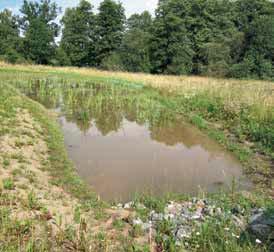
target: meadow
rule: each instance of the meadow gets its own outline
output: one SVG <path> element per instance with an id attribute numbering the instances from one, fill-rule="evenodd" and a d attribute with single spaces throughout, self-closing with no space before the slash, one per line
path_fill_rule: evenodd
<path id="1" fill-rule="evenodd" d="M 142 87 L 144 91 L 143 106 L 145 110 L 166 108 L 170 115 L 179 115 L 207 134 L 232 153 L 241 161 L 246 174 L 255 184 L 254 192 L 246 194 L 236 191 L 233 184 L 230 192 L 213 195 L 201 193 L 200 198 L 208 198 L 222 209 L 226 217 L 222 219 L 210 218 L 200 226 L 195 227 L 195 231 L 200 233 L 199 237 L 191 237 L 188 241 L 187 251 L 262 251 L 262 247 L 248 239 L 242 243 L 235 238 L 228 237 L 225 230 L 228 226 L 232 233 L 240 234 L 242 230 L 233 223 L 231 209 L 236 205 L 244 209 L 244 217 L 247 221 L 253 209 L 262 207 L 273 210 L 274 128 L 274 83 L 265 81 L 216 79 L 207 77 L 169 76 L 100 71 L 85 68 L 14 65 L 0 63 L 0 115 L 1 121 L 0 136 L 10 153 L 1 154 L 1 169 L 5 175 L 1 184 L 0 242 L 2 251 L 16 251 L 20 248 L 24 251 L 51 251 L 54 247 L 58 252 L 67 249 L 74 251 L 122 251 L 149 251 L 151 244 L 140 242 L 141 235 L 135 234 L 126 239 L 122 232 L 126 225 L 122 218 L 112 222 L 111 232 L 102 225 L 111 215 L 109 211 L 110 205 L 102 201 L 94 193 L 77 175 L 72 164 L 69 160 L 64 146 L 62 133 L 56 121 L 56 115 L 22 94 L 38 82 L 41 87 L 46 86 L 50 83 L 61 83 L 65 85 L 85 85 L 90 82 L 108 85 L 126 86 L 127 89 Z M 149 211 L 153 210 L 161 212 L 169 200 L 185 200 L 188 196 L 169 195 L 162 198 L 155 198 L 148 195 L 137 197 L 134 211 L 143 219 L 147 218 Z M 170 231 L 170 223 L 162 221 L 157 229 L 157 251 L 185 251 L 185 248 L 177 248 Z M 70 215 L 71 226 L 62 224 L 62 217 L 51 216 L 55 210 L 50 208 L 50 202 L 54 202 L 58 210 L 58 204 L 68 207 L 63 215 Z M 53 192 L 61 187 L 59 198 L 44 189 L 49 185 Z M 29 156 L 19 150 L 27 150 L 29 145 L 37 149 Z M 39 204 L 39 190 L 44 193 L 42 198 L 47 196 L 49 200 Z M 17 190 L 26 192 L 26 199 L 18 199 Z M 47 220 L 58 219 L 57 231 Z M 49 183 L 43 186 L 43 173 L 50 174 L 45 178 Z M 31 185 L 25 186 L 20 177 L 27 179 Z M 31 169 L 38 161 L 40 169 L 35 170 Z M 22 141 L 22 129 L 26 137 L 26 141 Z M 100 232 L 92 230 L 93 226 L 99 227 Z M 41 88 L 41 96 L 48 90 Z M 144 205 L 145 209 L 138 207 L 138 202 Z M 45 151 L 38 149 L 44 143 Z M 126 227 L 136 231 L 137 226 Z M 25 132 L 33 124 L 33 130 Z M 18 210 L 27 214 L 20 216 Z M 22 119 L 19 114 L 27 114 Z M 30 176 L 31 172 L 35 172 L 36 176 Z M 55 92 L 52 92 L 53 102 Z M 43 226 L 40 231 L 38 225 Z M 96 235 L 90 235 L 92 231 Z M 70 201 L 74 203 L 72 207 Z M 33 158 L 34 153 L 37 157 Z"/>

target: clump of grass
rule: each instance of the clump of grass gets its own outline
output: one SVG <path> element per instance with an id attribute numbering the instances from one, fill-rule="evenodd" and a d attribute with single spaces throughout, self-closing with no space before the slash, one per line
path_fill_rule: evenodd
<path id="1" fill-rule="evenodd" d="M 4 168 L 8 168 L 8 167 L 10 164 L 10 160 L 6 158 L 4 158 L 3 162 L 3 166 Z"/>
<path id="2" fill-rule="evenodd" d="M 13 179 L 9 178 L 5 179 L 3 179 L 3 188 L 6 190 L 13 190 L 15 189 L 15 185 Z"/>
<path id="3" fill-rule="evenodd" d="M 12 175 L 15 177 L 16 177 L 23 174 L 22 170 L 20 169 L 15 169 L 12 171 Z"/>
<path id="4" fill-rule="evenodd" d="M 21 139 L 20 139 L 18 139 L 15 141 L 15 145 L 17 148 L 21 148 L 26 145 L 25 144 Z"/>
<path id="5" fill-rule="evenodd" d="M 25 178 L 27 178 L 31 184 L 36 183 L 37 181 L 37 176 L 33 171 L 29 170 L 25 170 L 23 174 Z"/>
<path id="6" fill-rule="evenodd" d="M 197 115 L 193 115 L 191 118 L 191 122 L 196 126 L 201 129 L 206 129 L 207 127 L 206 121 L 204 119 Z"/>
<path id="7" fill-rule="evenodd" d="M 31 191 L 28 193 L 27 202 L 27 207 L 31 210 L 39 210 L 41 207 L 37 198 L 33 191 Z"/>
<path id="8" fill-rule="evenodd" d="M 138 224 L 134 224 L 136 225 L 133 225 L 132 229 L 130 230 L 130 234 L 133 238 L 137 238 L 144 235 L 144 232 L 142 226 Z"/>
<path id="9" fill-rule="evenodd" d="M 106 212 L 104 208 L 100 207 L 99 209 L 98 207 L 94 209 L 94 218 L 97 220 L 105 220 L 109 218 L 109 216 Z"/>
<path id="10" fill-rule="evenodd" d="M 120 231 L 124 229 L 125 225 L 125 222 L 124 221 L 119 219 L 115 219 L 112 224 L 112 225 L 115 229 L 120 230 Z"/>
<path id="11" fill-rule="evenodd" d="M 108 246 L 109 240 L 108 242 L 107 235 L 103 232 L 99 232 L 99 233 L 95 235 L 94 240 L 94 247 L 100 251 L 106 251 L 106 250 Z"/>
<path id="12" fill-rule="evenodd" d="M 79 224 L 81 221 L 81 211 L 80 206 L 77 206 L 74 210 L 74 221 Z"/>
<path id="13" fill-rule="evenodd" d="M 27 163 L 27 161 L 22 152 L 17 152 L 19 153 L 15 153 L 11 155 L 11 159 L 17 160 L 19 163 Z"/>

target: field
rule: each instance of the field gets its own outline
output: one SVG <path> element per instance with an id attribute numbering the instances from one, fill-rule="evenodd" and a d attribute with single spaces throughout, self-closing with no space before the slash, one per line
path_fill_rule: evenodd
<path id="1" fill-rule="evenodd" d="M 106 72 L 93 69 L 57 68 L 42 66 L 23 66 L 0 63 L 0 114 L 1 124 L 0 133 L 1 143 L 0 164 L 1 174 L 0 223 L 1 227 L 0 236 L 1 251 L 42 251 L 122 251 L 148 251 L 156 246 L 159 251 L 219 251 L 260 251 L 264 248 L 248 239 L 241 243 L 237 238 L 243 230 L 233 223 L 231 209 L 237 206 L 244 210 L 243 218 L 247 221 L 253 209 L 262 207 L 273 210 L 273 198 L 274 122 L 274 83 L 270 82 L 246 80 L 230 80 L 193 77 L 158 76 L 117 72 Z M 242 162 L 246 175 L 257 185 L 252 193 L 237 193 L 233 184 L 230 192 L 210 195 L 201 192 L 200 198 L 207 198 L 222 209 L 224 216 L 217 220 L 215 216 L 209 218 L 200 226 L 192 227 L 199 236 L 194 236 L 187 240 L 188 245 L 178 248 L 173 239 L 170 230 L 171 223 L 163 222 L 158 225 L 155 242 L 141 232 L 137 226 L 131 225 L 124 219 L 130 219 L 133 213 L 145 220 L 151 210 L 162 212 L 169 200 L 191 200 L 186 196 L 169 196 L 162 198 L 154 198 L 147 195 L 136 198 L 134 210 L 112 209 L 110 205 L 100 200 L 92 191 L 76 174 L 73 166 L 68 159 L 63 142 L 63 137 L 56 120 L 56 115 L 20 93 L 38 81 L 42 87 L 49 82 L 76 83 L 80 85 L 90 82 L 106 84 L 125 85 L 129 88 L 143 85 L 146 95 L 151 102 L 143 105 L 148 107 L 152 104 L 153 108 L 164 107 L 172 114 L 180 115 L 232 152 Z M 229 235 L 224 231 L 228 228 L 232 231 Z M 145 205 L 144 210 L 139 204 Z M 23 194 L 22 198 L 17 196 Z"/>

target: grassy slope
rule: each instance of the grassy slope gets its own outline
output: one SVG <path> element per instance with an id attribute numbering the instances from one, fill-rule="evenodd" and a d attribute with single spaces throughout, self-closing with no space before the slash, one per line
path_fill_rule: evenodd
<path id="1" fill-rule="evenodd" d="M 187 115 L 189 119 L 199 127 L 203 129 L 237 154 L 242 157 L 244 162 L 251 156 L 257 159 L 256 150 L 260 149 L 263 153 L 263 158 L 259 158 L 259 162 L 263 162 L 266 167 L 263 171 L 264 177 L 268 178 L 271 171 L 269 164 L 272 145 L 256 143 L 256 149 L 253 145 L 247 146 L 246 139 L 242 140 L 237 135 L 237 141 L 231 141 L 231 126 L 224 128 L 223 124 L 228 124 L 229 120 L 218 113 L 223 112 L 223 108 L 228 106 L 227 110 L 237 114 L 234 109 L 243 104 L 254 105 L 261 105 L 256 113 L 256 122 L 268 123 L 269 118 L 273 120 L 273 96 L 269 95 L 269 90 L 273 89 L 273 83 L 261 82 L 241 82 L 189 77 L 189 78 L 161 76 L 157 77 L 139 74 L 107 73 L 94 70 L 67 68 L 33 67 L 2 65 L 0 67 L 0 79 L 2 83 L 10 80 L 19 81 L 37 78 L 51 78 L 66 79 L 72 81 L 80 81 L 93 80 L 114 83 L 131 83 L 134 78 L 134 83 L 160 86 L 162 90 L 167 88 L 169 92 L 164 92 L 165 99 L 163 101 L 166 105 L 180 113 Z M 18 94 L 16 90 L 1 84 L 1 96 L 0 96 L 2 119 L 6 116 L 12 116 L 14 108 L 22 108 L 27 109 L 45 130 L 46 141 L 49 149 L 49 158 L 46 169 L 54 176 L 52 184 L 63 187 L 79 199 L 84 199 L 85 203 L 79 208 L 97 208 L 101 210 L 105 207 L 81 181 L 75 174 L 70 163 L 67 159 L 63 143 L 62 135 L 57 125 L 40 106 Z M 223 244 L 219 239 L 224 240 L 223 227 L 230 225 L 239 233 L 229 220 L 225 220 L 221 223 L 215 223 L 213 219 L 206 222 L 207 230 L 201 230 L 202 236 L 193 240 L 193 244 L 202 246 L 200 251 L 220 251 L 226 247 L 225 251 L 242 251 L 243 247 L 233 241 L 228 244 Z M 217 196 L 216 200 L 223 209 L 229 211 L 236 203 L 246 208 L 247 212 L 254 206 L 265 206 L 270 203 L 267 196 L 259 198 L 254 195 L 246 197 L 234 193 L 227 195 Z M 8 228 L 13 229 L 18 225 L 18 233 L 25 232 L 25 222 L 12 223 L 6 217 L 6 210 L 11 200 L 5 198 L 8 194 L 4 192 L 1 196 L 1 202 L 9 203 L 1 207 L 1 225 L 13 224 Z M 168 199 L 153 199 L 149 197 L 142 200 L 149 209 L 156 208 L 161 208 Z M 16 233 L 12 246 L 22 239 L 28 239 L 27 245 L 35 251 L 38 251 L 33 244 L 32 236 L 27 232 L 31 236 L 21 237 Z M 102 251 L 111 251 L 106 249 L 106 237 L 101 233 L 96 239 L 96 243 L 103 247 Z M 79 239 L 75 240 L 65 237 L 62 241 L 69 241 L 73 243 L 85 243 L 81 245 L 88 247 L 90 240 L 83 241 Z M 218 117 L 213 117 L 205 107 L 212 109 L 212 103 Z M 131 243 L 125 251 L 138 251 L 136 246 Z M 243 248 L 247 251 L 255 251 L 254 246 L 249 244 Z M 1 127 L 0 134 L 6 134 L 7 127 Z M 57 245 L 62 249 L 63 242 Z M 28 225 L 26 230 L 32 230 Z M 228 134 L 221 134 L 226 130 Z M 170 88 L 170 83 L 175 84 Z M 175 90 L 177 95 L 173 96 Z M 234 95 L 240 98 L 235 99 Z M 221 88 L 222 84 L 226 88 Z M 11 113 L 6 114 L 11 109 Z M 139 214 L 143 214 L 141 209 Z M 252 153 L 246 156 L 248 152 Z"/>

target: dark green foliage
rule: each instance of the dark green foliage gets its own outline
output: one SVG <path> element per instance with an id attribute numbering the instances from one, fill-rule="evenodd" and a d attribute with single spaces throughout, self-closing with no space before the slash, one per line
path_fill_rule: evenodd
<path id="1" fill-rule="evenodd" d="M 57 24 L 53 21 L 57 18 L 58 13 L 58 9 L 56 4 L 50 0 L 40 0 L 40 2 L 35 2 L 24 0 L 23 5 L 21 9 L 23 16 L 21 19 L 21 27 L 24 33 L 23 44 L 24 42 L 24 52 L 25 58 L 30 59 L 36 63 L 41 64 L 49 64 L 50 60 L 55 53 L 55 37 L 57 37 L 59 28 Z"/>
<path id="2" fill-rule="evenodd" d="M 55 55 L 54 59 L 51 60 L 51 64 L 55 66 L 70 66 L 72 64 L 70 59 L 68 55 L 67 55 L 65 51 L 62 47 L 58 47 L 55 52 Z"/>
<path id="3" fill-rule="evenodd" d="M 19 35 L 19 30 L 18 19 L 14 16 L 12 14 L 9 10 L 3 10 L 0 14 L 0 57 L 4 59 L 9 62 L 14 63 L 18 61 L 21 57 L 18 51 L 20 50 L 20 43 L 21 41 Z"/>
<path id="4" fill-rule="evenodd" d="M 123 65 L 122 60 L 122 55 L 120 53 L 116 52 L 112 52 L 110 55 L 102 59 L 101 64 L 100 62 L 100 67 L 106 70 L 119 71 L 123 71 L 125 66 Z"/>
<path id="5" fill-rule="evenodd" d="M 92 11 L 92 6 L 87 0 L 82 0 L 76 8 L 67 9 L 64 16 L 62 20 L 64 27 L 62 35 L 61 46 L 63 52 L 67 54 L 68 58 L 72 65 L 79 66 L 91 66 L 95 64 L 94 57 L 94 44 L 95 40 L 94 36 L 95 28 L 95 16 Z M 63 55 L 62 59 L 63 63 L 65 55 Z M 61 51 L 58 55 L 60 56 Z"/>
<path id="6" fill-rule="evenodd" d="M 244 39 L 239 54 L 238 62 L 232 66 L 231 76 L 235 77 L 269 78 L 273 77 L 274 55 L 274 4 L 267 0 L 256 0 L 252 1 L 244 0 L 238 0 L 235 4 L 235 12 L 240 14 L 235 19 L 238 30 L 244 33 Z"/>
<path id="7" fill-rule="evenodd" d="M 132 72 L 150 72 L 151 68 L 149 53 L 149 44 L 151 37 L 150 33 L 152 26 L 152 18 L 149 12 L 146 11 L 141 14 L 135 14 L 130 17 L 127 21 L 127 29 L 124 36 L 121 47 L 120 52 L 122 63 L 125 69 L 126 70 Z"/>
<path id="8" fill-rule="evenodd" d="M 113 57 L 113 52 L 118 49 L 122 41 L 123 35 L 125 18 L 124 9 L 121 3 L 117 3 L 112 0 L 105 0 L 100 4 L 99 11 L 97 17 L 96 40 L 97 41 L 96 46 L 96 66 L 100 66 L 103 61 L 108 61 L 108 57 Z"/>
<path id="9" fill-rule="evenodd" d="M 184 17 L 186 10 L 189 5 L 187 1 L 177 0 L 172 0 L 160 2 L 158 9 L 156 11 L 156 17 L 153 26 L 153 35 L 151 41 L 151 59 L 154 73 L 183 74 L 191 73 L 193 65 L 192 61 L 193 59 L 194 53 L 189 35 L 186 28 Z"/>
<path id="10" fill-rule="evenodd" d="M 274 79 L 274 3 L 269 0 L 237 0 L 233 1 L 223 0 L 159 0 L 154 19 L 148 11 L 138 14 L 134 14 L 126 20 L 122 3 L 114 0 L 105 0 L 101 2 L 97 15 L 93 11 L 93 7 L 88 0 L 81 0 L 77 7 L 67 9 L 61 21 L 63 27 L 60 47 L 55 42 L 59 28 L 55 20 L 59 11 L 54 0 L 40 0 L 40 2 L 24 0 L 21 10 L 22 15 L 20 19 L 12 15 L 9 11 L 5 10 L 0 13 L 0 58 L 13 63 L 20 62 L 26 60 L 41 64 L 82 66 L 94 66 L 109 70 L 114 70 L 134 72 L 143 72 L 159 74 L 182 74 L 201 75 L 221 77 L 267 79 Z M 23 37 L 19 32 L 19 22 L 21 26 Z"/>

